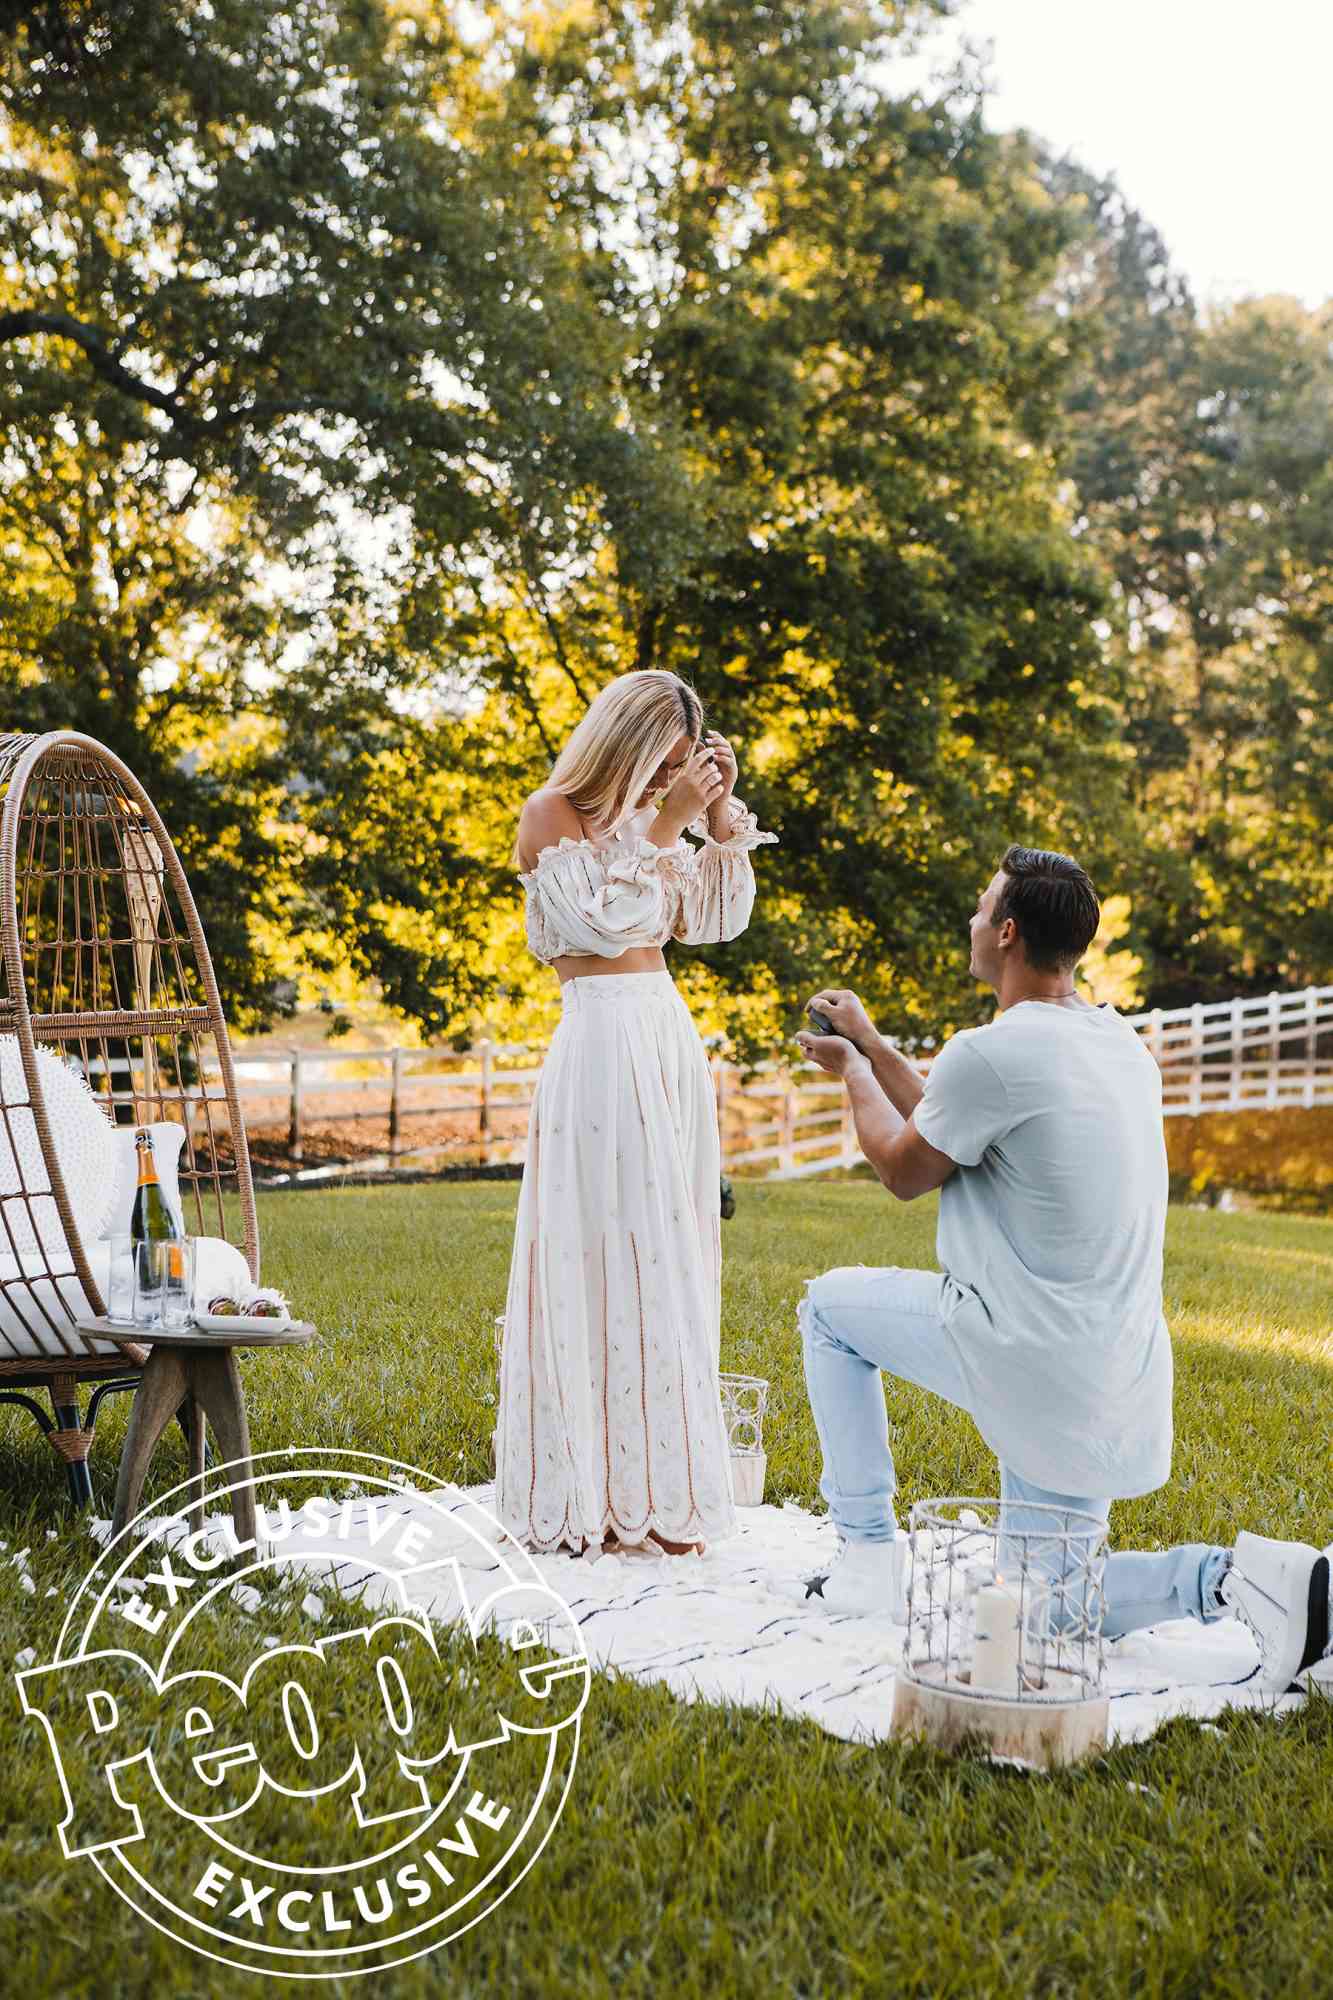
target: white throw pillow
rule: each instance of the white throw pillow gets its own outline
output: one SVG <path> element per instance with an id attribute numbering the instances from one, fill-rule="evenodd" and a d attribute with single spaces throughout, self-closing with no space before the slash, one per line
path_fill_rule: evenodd
<path id="1" fill-rule="evenodd" d="M 164 1200 L 182 1235 L 186 1234 L 179 1185 L 179 1161 L 185 1138 L 185 1127 L 173 1121 L 162 1121 L 145 1127 L 117 1126 L 113 1133 L 117 1163 L 114 1200 L 101 1233 L 106 1236 L 130 1231 L 138 1182 L 138 1167 L 136 1134 L 139 1129 L 148 1129 L 156 1169 Z"/>
<path id="2" fill-rule="evenodd" d="M 114 1125 L 80 1073 L 52 1050 L 38 1046 L 36 1053 L 42 1098 L 54 1149 L 79 1234 L 86 1241 L 100 1236 L 110 1212 L 116 1184 L 116 1141 Z M 46 1250 L 63 1261 L 68 1250 L 36 1129 L 17 1037 L 3 1034 L 0 1038 L 0 1098 L 6 1110 L 0 1121 L 0 1204 L 5 1226 L 0 1226 L 0 1252 Z M 21 1189 L 31 1197 L 26 1204 L 20 1197 Z"/>

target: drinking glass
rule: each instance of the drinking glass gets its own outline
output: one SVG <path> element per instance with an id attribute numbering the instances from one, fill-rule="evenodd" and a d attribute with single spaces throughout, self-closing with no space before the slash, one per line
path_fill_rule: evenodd
<path id="1" fill-rule="evenodd" d="M 135 1306 L 134 1285 L 134 1241 L 129 1232 L 117 1232 L 109 1236 L 110 1258 L 106 1302 L 107 1315 L 110 1320 L 123 1324 L 133 1323 Z"/>
<path id="2" fill-rule="evenodd" d="M 133 1245 L 133 1321 L 136 1326 L 147 1328 L 161 1326 L 163 1301 L 168 1272 L 167 1259 L 168 1244 L 142 1240 Z"/>
<path id="3" fill-rule="evenodd" d="M 185 1237 L 169 1245 L 168 1282 L 163 1297 L 163 1326 L 173 1330 L 186 1329 L 192 1325 L 195 1296 L 196 1243 L 192 1237 Z"/>
<path id="4" fill-rule="evenodd" d="M 182 1330 L 190 1326 L 194 1299 L 195 1239 L 185 1238 L 163 1242 L 155 1241 L 140 1242 L 136 1247 L 133 1260 L 134 1280 L 134 1324 L 144 1327 Z"/>

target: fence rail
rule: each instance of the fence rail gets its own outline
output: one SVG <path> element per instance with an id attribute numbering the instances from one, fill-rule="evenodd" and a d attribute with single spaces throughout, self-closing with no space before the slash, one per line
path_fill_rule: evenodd
<path id="1" fill-rule="evenodd" d="M 249 1058 L 239 1049 L 235 1068 L 248 1125 L 286 1131 L 286 1152 L 298 1163 L 312 1134 L 356 1121 L 377 1121 L 384 1134 L 383 1150 L 361 1164 L 385 1169 L 454 1153 L 490 1163 L 522 1159 L 530 1106 L 543 1052 L 527 1045 L 483 1043 L 466 1053 L 421 1048 L 294 1050 L 277 1057 Z M 1165 1116 L 1333 1105 L 1333 986 L 1127 1016 L 1162 1067 Z M 857 1163 L 861 1157 L 842 1085 L 810 1064 L 765 1063 L 748 1072 L 711 1057 L 725 1166 L 766 1168 L 771 1177 L 794 1178 Z M 925 1075 L 930 1055 L 922 1054 L 915 1064 Z"/>
<path id="2" fill-rule="evenodd" d="M 1255 1048 L 1266 1048 L 1270 1061 L 1277 1062 L 1285 1045 L 1300 1043 L 1307 1062 L 1315 1063 L 1319 1036 L 1333 1028 L 1333 987 L 1312 987 L 1289 993 L 1277 993 L 1165 1011 L 1159 1009 L 1127 1018 L 1142 1034 L 1163 1068 L 1224 1055 L 1231 1058 Z"/>

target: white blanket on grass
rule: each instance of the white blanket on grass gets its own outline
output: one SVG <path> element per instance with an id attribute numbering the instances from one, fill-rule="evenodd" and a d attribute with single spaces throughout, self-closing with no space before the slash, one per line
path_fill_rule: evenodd
<path id="1" fill-rule="evenodd" d="M 574 1613 L 592 1665 L 667 1687 L 680 1698 L 779 1710 L 847 1740 L 873 1741 L 887 1736 L 905 1631 L 886 1617 L 832 1615 L 804 1599 L 803 1579 L 827 1559 L 837 1540 L 830 1522 L 790 1503 L 739 1510 L 740 1533 L 700 1557 L 536 1555 L 530 1561 Z M 1278 1697 L 1255 1686 L 1259 1653 L 1241 1623 L 1229 1618 L 1207 1626 L 1181 1620 L 1131 1635 L 1106 1648 L 1111 1738 L 1120 1741 L 1144 1739 L 1171 1717 L 1211 1718 L 1230 1706 L 1289 1712 L 1303 1704 L 1303 1695 Z M 346 1590 L 373 1602 L 385 1595 L 368 1548 L 362 1562 L 354 1536 L 337 1552 L 302 1552 L 297 1538 L 284 1547 L 284 1567 L 302 1570 L 318 1588 Z M 426 1495 L 407 1488 L 393 1494 L 394 1511 L 419 1509 L 435 1531 L 442 1505 L 477 1520 L 469 1502 L 490 1513 L 494 1489 L 487 1485 Z M 474 1529 L 459 1539 L 469 1598 L 476 1603 L 504 1581 L 498 1557 L 492 1567 Z M 437 1619 L 459 1618 L 458 1593 L 423 1579 L 412 1600 Z M 316 1617 L 321 1603 L 312 1595 L 306 1602 Z"/>

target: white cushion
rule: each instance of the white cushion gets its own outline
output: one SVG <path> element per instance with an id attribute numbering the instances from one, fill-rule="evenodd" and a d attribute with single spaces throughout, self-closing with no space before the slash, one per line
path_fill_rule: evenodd
<path id="1" fill-rule="evenodd" d="M 101 1233 L 114 1198 L 116 1175 L 115 1127 L 80 1073 L 49 1049 L 38 1047 L 36 1053 L 43 1105 L 74 1218 L 86 1246 Z M 0 1253 L 36 1251 L 45 1245 L 59 1262 L 66 1256 L 65 1237 L 39 1143 L 17 1037 L 0 1035 L 0 1098 L 7 1110 L 0 1120 Z"/>
<path id="2" fill-rule="evenodd" d="M 144 1128 L 121 1126 L 113 1128 L 117 1167 L 113 1198 L 100 1234 L 107 1236 L 130 1232 L 138 1183 L 137 1130 L 147 1128 L 163 1198 L 181 1233 L 186 1234 L 179 1188 L 179 1161 L 185 1137 L 184 1127 L 173 1121 L 161 1121 Z"/>
<path id="3" fill-rule="evenodd" d="M 82 1284 L 71 1274 L 56 1281 L 46 1274 L 41 1252 L 34 1251 L 21 1258 L 0 1255 L 0 1287 L 22 1274 L 34 1280 L 31 1289 L 0 1290 L 0 1359 L 61 1355 L 68 1351 L 47 1323 L 46 1312 L 56 1319 L 74 1352 L 87 1352 L 82 1338 L 72 1331 L 75 1319 L 92 1315 Z M 196 1239 L 196 1297 L 206 1305 L 209 1299 L 224 1292 L 245 1296 L 251 1289 L 249 1268 L 242 1251 L 222 1239 L 203 1237 Z M 90 1272 L 105 1302 L 111 1262 L 111 1245 L 108 1239 L 84 1241 Z M 98 1341 L 92 1344 L 97 1353 L 115 1354 L 117 1343 Z"/>

